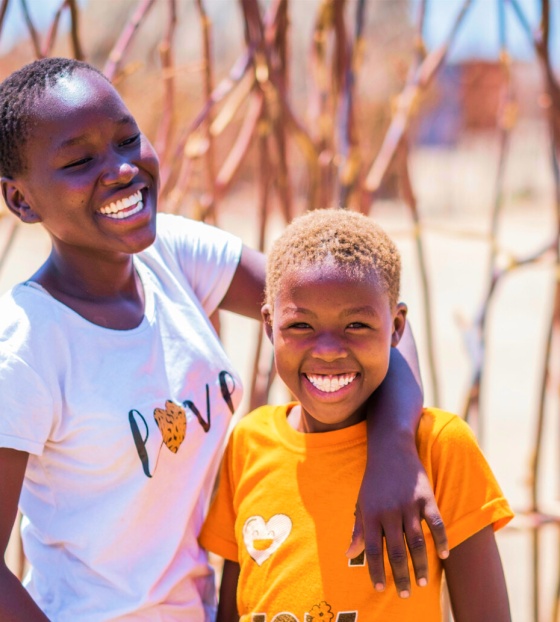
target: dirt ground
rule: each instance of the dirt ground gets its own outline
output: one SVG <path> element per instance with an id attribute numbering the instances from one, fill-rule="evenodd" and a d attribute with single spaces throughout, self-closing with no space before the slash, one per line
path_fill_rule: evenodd
<path id="1" fill-rule="evenodd" d="M 533 622 L 533 607 L 531 539 L 523 513 L 529 502 L 528 476 L 536 430 L 536 407 L 543 361 L 546 323 L 550 313 L 555 270 L 552 265 L 544 264 L 516 271 L 503 282 L 490 309 L 487 368 L 482 389 L 482 403 L 484 411 L 482 445 L 507 497 L 518 514 L 509 528 L 497 535 L 503 560 L 514 622 Z M 469 379 L 470 363 L 461 328 L 469 323 L 479 310 L 487 282 L 488 235 L 488 206 L 491 202 L 492 182 L 480 183 L 479 167 L 485 167 L 484 162 L 453 155 L 430 152 L 417 157 L 415 164 L 419 197 L 427 212 L 423 233 L 431 282 L 436 357 L 441 396 L 438 406 L 456 412 L 461 409 Z M 499 244 L 507 251 L 522 255 L 541 247 L 553 232 L 553 210 L 549 200 L 550 182 L 546 175 L 545 154 L 535 146 L 524 145 L 531 158 L 531 173 L 521 164 L 510 171 L 510 203 L 504 215 Z M 424 338 L 422 296 L 410 220 L 401 205 L 387 203 L 376 206 L 372 214 L 396 240 L 403 255 L 402 299 L 409 305 L 409 317 L 417 342 L 425 377 L 427 404 L 433 401 L 427 377 L 426 343 Z M 13 249 L 0 275 L 0 293 L 28 276 L 48 252 L 48 240 L 39 227 L 21 227 Z M 547 507 L 556 505 L 558 494 L 558 402 L 553 398 L 547 417 L 540 488 Z M 224 314 L 222 324 L 225 347 L 248 383 L 252 346 L 258 328 L 254 322 Z M 552 599 L 558 572 L 558 535 L 555 527 L 543 529 L 539 586 L 542 593 L 540 622 L 551 621 Z M 238 234 L 250 245 L 255 245 L 254 218 L 246 217 L 256 203 L 255 189 L 241 186 L 237 195 L 225 205 L 220 220 L 221 226 Z M 279 215 L 272 219 L 269 232 L 271 239 L 282 225 Z M 0 249 L 8 227 L 8 218 L 0 219 Z M 462 180 L 462 190 L 447 182 L 456 176 Z M 275 384 L 274 396 L 283 399 L 283 388 Z M 531 134 L 524 137 L 526 142 L 538 139 Z"/>

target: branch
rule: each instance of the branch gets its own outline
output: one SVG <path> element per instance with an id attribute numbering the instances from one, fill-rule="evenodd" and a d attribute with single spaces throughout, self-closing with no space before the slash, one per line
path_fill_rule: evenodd
<path id="1" fill-rule="evenodd" d="M 140 24 L 154 3 L 154 0 L 139 0 L 138 5 L 130 20 L 124 27 L 115 45 L 110 53 L 107 61 L 103 70 L 104 73 L 110 81 L 113 81 L 125 54 Z"/>
<path id="2" fill-rule="evenodd" d="M 407 84 L 397 100 L 396 111 L 379 152 L 367 176 L 365 183 L 365 190 L 372 196 L 377 192 L 392 163 L 398 148 L 404 137 L 417 103 L 420 92 L 427 87 L 443 63 L 459 28 L 473 0 L 465 0 L 457 16 L 447 40 L 437 49 L 429 53 L 410 78 Z"/>
<path id="3" fill-rule="evenodd" d="M 4 23 L 6 13 L 8 6 L 9 0 L 2 0 L 2 2 L 0 6 L 0 36 L 2 31 L 2 30 Z"/>
<path id="4" fill-rule="evenodd" d="M 162 117 L 159 126 L 154 146 L 159 156 L 163 168 L 167 165 L 166 160 L 168 154 L 173 121 L 173 114 L 175 99 L 175 84 L 173 66 L 173 43 L 177 20 L 175 0 L 168 0 L 168 18 L 166 31 L 163 39 L 159 46 L 159 50 L 162 67 L 163 84 L 164 92 Z"/>
<path id="5" fill-rule="evenodd" d="M 204 221 L 208 216 L 215 225 L 216 219 L 216 201 L 214 189 L 215 177 L 215 165 L 214 140 L 210 128 L 212 121 L 213 111 L 210 109 L 204 121 L 204 133 L 207 143 L 207 148 L 205 154 L 206 176 L 206 185 L 209 190 L 207 194 L 207 198 L 206 213 L 202 215 Z M 208 101 L 212 97 L 214 79 L 213 75 L 211 51 L 211 22 L 205 10 L 202 0 L 196 0 L 203 37 L 204 79 L 204 90 L 205 100 Z"/>
<path id="6" fill-rule="evenodd" d="M 27 0 L 20 0 L 23 14 L 31 37 L 31 39 L 35 54 L 38 59 L 43 58 L 43 55 L 41 49 L 40 39 L 32 21 L 27 3 Z"/>
<path id="7" fill-rule="evenodd" d="M 42 55 L 44 57 L 50 56 L 55 41 L 59 23 L 62 12 L 66 7 L 68 0 L 63 0 L 61 4 L 56 12 L 50 27 L 43 50 Z"/>
<path id="8" fill-rule="evenodd" d="M 71 21 L 71 29 L 70 34 L 73 48 L 74 58 L 78 60 L 84 60 L 85 56 L 80 42 L 79 31 L 79 12 L 76 0 L 67 0 L 67 5 L 70 9 Z"/>

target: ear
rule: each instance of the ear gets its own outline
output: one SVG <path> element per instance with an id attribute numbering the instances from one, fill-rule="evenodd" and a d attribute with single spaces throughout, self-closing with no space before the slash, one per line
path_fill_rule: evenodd
<path id="1" fill-rule="evenodd" d="M 7 206 L 10 211 L 23 222 L 30 224 L 41 222 L 41 217 L 34 211 L 26 200 L 19 184 L 13 179 L 6 177 L 1 177 L 0 182 L 2 191 L 2 195 Z"/>
<path id="2" fill-rule="evenodd" d="M 407 307 L 404 303 L 398 303 L 396 307 L 395 313 L 393 319 L 393 330 L 391 340 L 391 346 L 396 347 L 399 343 L 402 337 L 405 327 L 406 323 Z"/>
<path id="3" fill-rule="evenodd" d="M 273 342 L 272 315 L 272 308 L 270 304 L 265 304 L 261 309 L 261 313 L 264 324 L 265 331 L 272 344 Z"/>

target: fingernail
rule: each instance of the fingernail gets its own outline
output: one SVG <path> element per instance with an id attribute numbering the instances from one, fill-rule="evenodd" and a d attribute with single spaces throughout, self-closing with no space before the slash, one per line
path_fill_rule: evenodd
<path id="1" fill-rule="evenodd" d="M 385 588 L 384 584 L 382 583 L 376 583 L 375 586 L 376 591 L 381 592 L 383 592 Z"/>
<path id="2" fill-rule="evenodd" d="M 439 557 L 442 559 L 447 559 L 449 555 L 449 551 L 447 550 L 440 552 Z"/>
<path id="3" fill-rule="evenodd" d="M 408 598 L 410 595 L 409 591 L 407 590 L 402 590 L 399 595 L 402 598 Z"/>
<path id="4" fill-rule="evenodd" d="M 424 587 L 426 586 L 428 582 L 426 578 L 423 577 L 418 580 L 418 584 L 420 587 Z"/>

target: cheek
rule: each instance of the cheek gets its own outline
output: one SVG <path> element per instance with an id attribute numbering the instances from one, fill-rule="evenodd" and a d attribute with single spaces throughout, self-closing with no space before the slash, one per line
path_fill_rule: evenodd
<path id="1" fill-rule="evenodd" d="M 141 156 L 142 165 L 154 178 L 159 180 L 159 159 L 155 150 L 151 144 L 146 138 L 142 142 L 141 152 L 140 156 Z"/>
<path id="2" fill-rule="evenodd" d="M 278 371 L 280 375 L 293 377 L 298 372 L 300 357 L 298 356 L 296 348 L 275 336 L 274 350 L 276 365 Z"/>

